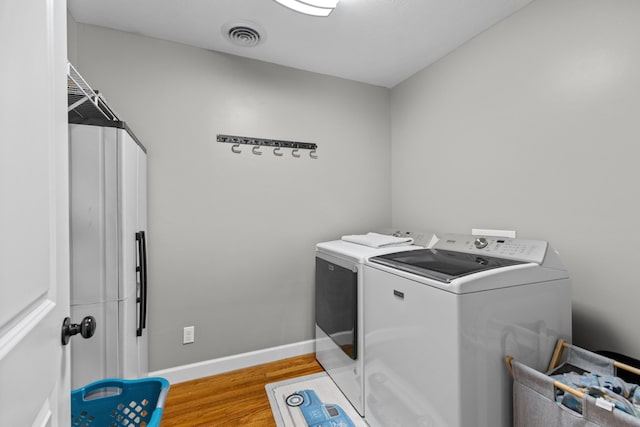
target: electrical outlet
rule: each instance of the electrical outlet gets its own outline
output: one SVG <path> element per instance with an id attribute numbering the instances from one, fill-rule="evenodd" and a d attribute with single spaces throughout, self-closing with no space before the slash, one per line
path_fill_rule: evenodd
<path id="1" fill-rule="evenodd" d="M 195 327 L 193 326 L 187 326 L 189 327 L 184 327 L 183 332 L 183 344 L 194 343 L 195 339 Z"/>

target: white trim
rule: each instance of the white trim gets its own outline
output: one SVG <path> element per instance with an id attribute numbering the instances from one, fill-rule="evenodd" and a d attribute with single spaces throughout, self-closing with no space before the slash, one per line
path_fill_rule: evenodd
<path id="1" fill-rule="evenodd" d="M 26 310 L 23 315 L 15 324 L 10 326 L 7 330 L 0 331 L 0 361 L 19 344 L 35 327 L 39 325 L 46 316 L 55 308 L 56 304 L 48 298 L 43 301 L 38 301 Z"/>
<path id="2" fill-rule="evenodd" d="M 315 350 L 314 340 L 309 340 L 296 343 L 275 347 L 210 360 L 151 372 L 147 375 L 150 377 L 160 376 L 166 379 L 172 384 L 174 384 L 223 373 L 292 357 L 313 353 Z"/>
<path id="3" fill-rule="evenodd" d="M 52 425 L 51 423 L 52 419 L 51 402 L 47 398 L 35 419 L 32 426 L 37 427 L 48 427 Z"/>

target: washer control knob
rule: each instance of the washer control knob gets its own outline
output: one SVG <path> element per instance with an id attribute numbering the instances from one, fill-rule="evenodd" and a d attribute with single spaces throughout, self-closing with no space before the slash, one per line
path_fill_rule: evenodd
<path id="1" fill-rule="evenodd" d="M 488 240 L 484 237 L 479 237 L 475 239 L 474 244 L 477 249 L 481 249 L 485 248 L 488 244 Z"/>

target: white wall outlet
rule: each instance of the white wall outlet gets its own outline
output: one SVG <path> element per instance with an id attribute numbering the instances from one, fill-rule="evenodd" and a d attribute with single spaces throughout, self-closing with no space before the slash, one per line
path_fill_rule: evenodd
<path id="1" fill-rule="evenodd" d="M 193 326 L 187 326 L 189 327 L 184 327 L 183 332 L 183 344 L 194 343 L 195 339 L 195 327 Z"/>

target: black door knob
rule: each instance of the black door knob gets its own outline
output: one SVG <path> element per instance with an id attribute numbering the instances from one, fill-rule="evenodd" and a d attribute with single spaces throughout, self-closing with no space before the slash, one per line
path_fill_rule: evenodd
<path id="1" fill-rule="evenodd" d="M 66 317 L 63 322 L 61 334 L 61 339 L 62 345 L 67 345 L 70 339 L 70 337 L 80 333 L 82 337 L 86 339 L 91 337 L 94 335 L 96 327 L 96 319 L 92 316 L 85 316 L 79 324 L 72 324 L 70 318 Z"/>

